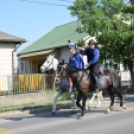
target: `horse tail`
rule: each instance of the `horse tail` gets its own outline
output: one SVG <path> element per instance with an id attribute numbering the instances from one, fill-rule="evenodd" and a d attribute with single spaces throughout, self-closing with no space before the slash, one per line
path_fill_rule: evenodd
<path id="1" fill-rule="evenodd" d="M 112 75 L 112 79 L 113 83 L 112 83 L 114 88 L 119 89 L 121 89 L 121 77 L 120 77 L 118 72 L 114 70 L 110 70 L 110 71 Z"/>

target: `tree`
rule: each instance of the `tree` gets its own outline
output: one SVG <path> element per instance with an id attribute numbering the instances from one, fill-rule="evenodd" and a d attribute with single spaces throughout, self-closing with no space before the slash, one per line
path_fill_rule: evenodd
<path id="1" fill-rule="evenodd" d="M 100 55 L 101 62 L 106 59 L 111 59 L 116 63 L 121 63 L 124 65 L 125 69 L 129 69 L 131 72 L 131 77 L 132 75 L 132 60 L 134 57 L 134 6 L 134 0 L 129 0 L 130 4 L 126 4 L 124 0 L 75 0 L 74 4 L 68 8 L 71 12 L 72 17 L 73 16 L 77 16 L 81 21 L 83 25 L 83 27 L 79 30 L 87 33 L 91 36 L 95 36 L 97 40 L 97 47 L 99 47 L 101 54 Z M 101 43 L 101 47 L 98 46 L 100 46 Z"/>

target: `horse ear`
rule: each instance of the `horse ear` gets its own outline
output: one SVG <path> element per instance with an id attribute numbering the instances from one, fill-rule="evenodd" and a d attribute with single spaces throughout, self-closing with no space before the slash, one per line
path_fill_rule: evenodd
<path id="1" fill-rule="evenodd" d="M 64 59 L 63 59 L 58 62 L 63 65 L 64 63 Z"/>

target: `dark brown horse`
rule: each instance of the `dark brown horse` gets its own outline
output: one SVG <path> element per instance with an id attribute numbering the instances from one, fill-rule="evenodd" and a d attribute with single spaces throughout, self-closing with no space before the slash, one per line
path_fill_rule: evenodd
<path id="1" fill-rule="evenodd" d="M 77 102 L 76 101 L 77 106 L 81 108 L 82 110 L 82 117 L 84 114 L 85 104 L 87 97 L 87 93 L 89 92 L 93 92 L 94 90 L 94 84 L 90 75 L 90 71 L 86 69 L 82 69 L 82 70 L 68 64 L 59 64 L 57 69 L 57 73 L 56 82 L 59 83 L 61 79 L 65 76 L 70 76 L 73 80 L 73 82 L 75 86 L 77 91 L 78 91 Z M 122 94 L 120 90 L 121 90 L 121 82 L 120 77 L 116 71 L 112 70 L 103 70 L 103 74 L 101 76 L 99 80 L 100 86 L 100 91 L 104 90 L 106 89 L 111 99 L 111 103 L 109 109 L 112 110 L 113 110 L 114 98 L 114 92 L 115 91 L 120 99 L 120 106 L 124 108 L 125 110 L 126 106 L 124 105 L 123 104 L 123 99 Z M 81 98 L 83 100 L 81 106 L 80 102 Z M 114 91 L 112 90 L 114 89 Z"/>

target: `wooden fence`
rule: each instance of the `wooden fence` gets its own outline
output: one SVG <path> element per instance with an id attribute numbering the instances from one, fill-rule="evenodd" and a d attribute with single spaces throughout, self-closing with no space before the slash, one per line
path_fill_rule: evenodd
<path id="1" fill-rule="evenodd" d="M 26 75 L 18 75 L 8 76 L 10 75 L 6 76 L 0 76 L 0 95 L 10 94 L 19 93 L 23 93 L 30 92 L 39 91 L 43 90 L 41 91 L 51 90 L 55 91 L 54 75 L 52 74 L 53 75 L 39 74 L 30 74 Z"/>

